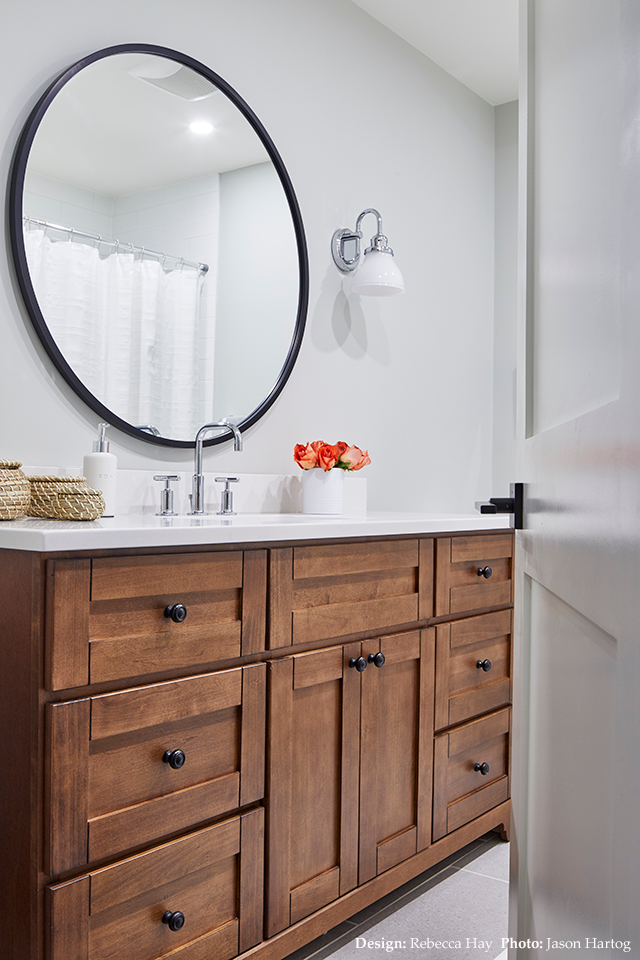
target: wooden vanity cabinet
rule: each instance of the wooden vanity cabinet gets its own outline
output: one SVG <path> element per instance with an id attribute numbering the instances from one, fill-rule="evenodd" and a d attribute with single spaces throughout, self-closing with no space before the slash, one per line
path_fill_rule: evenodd
<path id="1" fill-rule="evenodd" d="M 0 900 L 10 921 L 3 930 L 1 954 L 9 960 L 228 960 L 236 956 L 279 960 L 493 828 L 508 834 L 511 673 L 512 536 L 502 532 L 385 537 L 351 540 L 44 554 L 18 550 L 0 550 L 0 599 L 5 615 L 0 635 L 4 693 L 0 700 L 4 771 L 0 784 Z"/>

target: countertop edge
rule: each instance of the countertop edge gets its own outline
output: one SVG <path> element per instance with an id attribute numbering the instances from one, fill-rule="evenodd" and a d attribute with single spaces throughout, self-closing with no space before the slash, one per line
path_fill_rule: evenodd
<path id="1" fill-rule="evenodd" d="M 293 514 L 266 514 L 251 516 L 193 518 L 189 517 L 159 518 L 152 516 L 131 516 L 107 518 L 89 522 L 32 520 L 25 518 L 13 521 L 3 521 L 0 526 L 0 549 L 46 552 L 175 547 L 241 543 L 277 542 L 412 535 L 430 536 L 451 533 L 477 533 L 511 529 L 508 516 L 399 513 L 371 513 L 360 517 L 334 517 Z"/>

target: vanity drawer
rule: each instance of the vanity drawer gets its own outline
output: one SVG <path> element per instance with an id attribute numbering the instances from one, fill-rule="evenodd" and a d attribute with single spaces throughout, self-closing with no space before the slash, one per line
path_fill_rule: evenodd
<path id="1" fill-rule="evenodd" d="M 433 616 L 433 539 L 408 539 L 304 546 L 271 550 L 269 562 L 269 649 L 297 644 L 345 636 L 407 624 Z"/>
<path id="2" fill-rule="evenodd" d="M 209 553 L 48 561 L 47 570 L 47 641 L 46 688 L 56 690 L 167 671 L 192 668 L 264 650 L 267 558 L 266 550 Z"/>
<path id="3" fill-rule="evenodd" d="M 486 608 L 510 604 L 512 600 L 512 571 L 513 537 L 510 533 L 469 537 L 440 538 L 436 540 L 436 567 L 435 616 L 439 617 L 465 613 Z"/>
<path id="4" fill-rule="evenodd" d="M 262 938 L 263 832 L 264 810 L 260 808 L 181 838 L 144 853 L 70 881 L 49 887 L 46 891 L 50 937 L 50 960 L 113 960 L 124 957 L 134 957 L 138 960 L 157 960 L 168 955 L 184 960 L 227 960 L 256 945 Z"/>
<path id="5" fill-rule="evenodd" d="M 265 692 L 266 665 L 256 665 L 47 706 L 46 870 L 51 875 L 141 847 L 258 800 L 264 795 Z"/>
<path id="6" fill-rule="evenodd" d="M 512 611 L 509 609 L 438 625 L 436 631 L 435 730 L 456 724 L 509 703 L 511 699 L 511 651 Z"/>
<path id="7" fill-rule="evenodd" d="M 485 717 L 471 722 L 436 737 L 434 743 L 434 786 L 433 841 L 437 840 L 505 801 L 510 796 L 509 775 L 510 754 L 509 749 L 511 711 L 509 707 Z M 487 765 L 485 772 L 475 768 Z"/>

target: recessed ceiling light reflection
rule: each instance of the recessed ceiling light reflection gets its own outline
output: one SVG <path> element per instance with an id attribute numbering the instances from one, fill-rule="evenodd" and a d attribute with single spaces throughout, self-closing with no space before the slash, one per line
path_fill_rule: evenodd
<path id="1" fill-rule="evenodd" d="M 212 124 L 206 121 L 193 121 L 189 126 L 189 130 L 194 133 L 198 135 L 206 135 L 212 133 L 214 128 Z"/>

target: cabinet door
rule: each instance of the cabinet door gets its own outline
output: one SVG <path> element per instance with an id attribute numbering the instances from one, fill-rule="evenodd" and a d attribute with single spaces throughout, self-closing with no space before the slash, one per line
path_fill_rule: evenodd
<path id="1" fill-rule="evenodd" d="M 264 737 L 266 666 L 255 665 L 47 706 L 47 839 L 45 854 L 47 872 L 52 875 L 98 860 L 135 849 L 260 799 L 264 793 Z"/>
<path id="2" fill-rule="evenodd" d="M 512 603 L 512 574 L 513 534 L 505 533 L 478 536 L 442 538 L 436 539 L 436 571 L 435 616 L 439 617 L 460 614 L 497 606 L 506 605 Z"/>
<path id="3" fill-rule="evenodd" d="M 240 551 L 48 561 L 47 571 L 47 650 L 45 682 L 47 689 L 57 690 L 175 670 L 204 668 L 207 664 L 261 651 L 265 643 L 265 623 L 267 550 Z"/>
<path id="4" fill-rule="evenodd" d="M 425 538 L 314 545 L 274 549 L 270 551 L 269 572 L 270 591 L 269 624 L 269 649 L 332 638 L 341 639 L 368 631 L 389 630 L 433 615 L 433 540 Z"/>
<path id="5" fill-rule="evenodd" d="M 436 629 L 436 667 L 435 722 L 436 730 L 459 723 L 508 703 L 511 698 L 511 609 L 500 611 L 438 625 Z"/>
<path id="6" fill-rule="evenodd" d="M 50 960 L 155 960 L 167 956 L 188 960 L 228 960 L 257 944 L 262 938 L 263 809 L 256 809 L 76 879 L 49 887 L 46 891 L 49 937 Z"/>
<path id="7" fill-rule="evenodd" d="M 359 883 L 363 883 L 427 847 L 430 841 L 431 823 L 434 657 L 434 630 L 430 629 L 362 643 L 362 653 L 367 661 L 367 669 L 362 673 Z M 369 659 L 380 652 L 385 662 L 379 667 Z"/>
<path id="8" fill-rule="evenodd" d="M 434 783 L 433 839 L 437 840 L 503 802 L 510 797 L 509 743 L 511 710 L 507 707 L 486 717 L 471 721 L 435 738 L 434 747 L 435 762 Z"/>
<path id="9" fill-rule="evenodd" d="M 268 737 L 268 815 L 267 936 L 271 936 L 336 899 L 357 885 L 359 732 L 360 720 L 360 675 L 348 662 L 360 656 L 360 642 L 298 655 L 269 664 L 270 687 Z"/>

